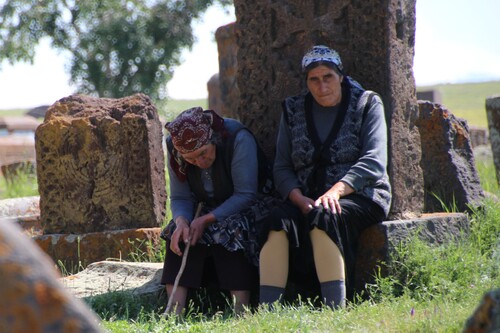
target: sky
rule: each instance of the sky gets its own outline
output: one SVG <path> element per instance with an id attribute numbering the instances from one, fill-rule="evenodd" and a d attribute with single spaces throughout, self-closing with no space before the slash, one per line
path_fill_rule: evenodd
<path id="1" fill-rule="evenodd" d="M 500 0 L 416 0 L 416 36 L 414 66 L 414 75 L 417 86 L 447 83 L 476 82 L 494 80 L 500 80 L 500 29 L 498 25 L 500 9 Z M 38 46 L 34 64 L 20 63 L 12 65 L 4 61 L 0 68 L 0 109 L 30 108 L 42 105 L 50 105 L 59 99 L 74 93 L 74 88 L 69 85 L 69 76 L 66 70 L 66 57 L 51 48 L 49 42 L 46 40 Z M 182 54 L 181 65 L 175 69 L 174 76 L 167 86 L 169 97 L 175 99 L 198 99 L 207 97 L 207 82 L 218 70 L 218 60 L 217 47 L 214 35 L 218 27 L 235 21 L 234 10 L 224 10 L 219 7 L 212 7 L 206 13 L 194 26 L 194 31 L 197 41 L 191 50 L 185 50 Z"/>

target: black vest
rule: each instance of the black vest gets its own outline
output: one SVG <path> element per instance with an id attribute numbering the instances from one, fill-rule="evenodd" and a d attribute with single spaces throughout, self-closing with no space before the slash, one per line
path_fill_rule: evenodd
<path id="1" fill-rule="evenodd" d="M 198 201 L 206 203 L 209 207 L 215 207 L 220 205 L 234 193 L 234 185 L 232 179 L 231 165 L 236 135 L 242 130 L 247 130 L 253 135 L 250 130 L 236 120 L 225 118 L 224 125 L 226 130 L 227 136 L 221 140 L 216 145 L 216 157 L 212 167 L 212 179 L 214 191 L 212 198 L 206 191 L 201 178 L 202 170 L 196 166 L 186 163 L 186 175 L 191 191 Z M 270 193 L 273 187 L 272 178 L 272 166 L 264 154 L 260 146 L 257 143 L 258 173 L 258 191 L 261 193 Z M 169 151 L 173 148 L 171 140 L 167 140 Z"/>

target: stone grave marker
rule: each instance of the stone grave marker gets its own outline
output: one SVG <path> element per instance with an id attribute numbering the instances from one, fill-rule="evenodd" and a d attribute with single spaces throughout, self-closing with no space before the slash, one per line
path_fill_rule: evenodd
<path id="1" fill-rule="evenodd" d="M 418 108 L 415 92 L 415 84 L 412 70 L 415 38 L 415 0 L 398 1 L 394 0 L 342 1 L 317 1 L 313 2 L 300 0 L 254 1 L 234 0 L 237 22 L 235 31 L 238 48 L 237 67 L 237 83 L 240 90 L 238 113 L 240 118 L 255 134 L 269 157 L 273 156 L 282 100 L 287 96 L 296 94 L 306 87 L 300 67 L 302 56 L 314 44 L 325 44 L 337 50 L 341 55 L 346 73 L 364 85 L 366 89 L 374 90 L 380 94 L 384 102 L 389 131 L 389 173 L 393 190 L 393 201 L 390 218 L 406 218 L 419 215 L 423 209 L 423 177 L 420 162 L 421 154 L 419 133 L 415 123 L 418 116 Z"/>
<path id="2" fill-rule="evenodd" d="M 162 126 L 155 107 L 146 95 L 138 94 L 120 99 L 95 98 L 81 95 L 69 96 L 58 101 L 48 109 L 44 122 L 36 130 L 36 151 L 37 171 L 40 199 L 41 223 L 45 234 L 73 234 L 137 228 L 159 227 L 164 220 L 166 199 L 164 154 L 162 144 L 163 137 Z"/>

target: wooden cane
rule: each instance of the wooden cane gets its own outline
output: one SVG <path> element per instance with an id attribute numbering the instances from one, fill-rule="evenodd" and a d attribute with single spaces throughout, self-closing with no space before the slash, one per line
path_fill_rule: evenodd
<path id="1" fill-rule="evenodd" d="M 174 296 L 178 286 L 181 277 L 184 271 L 186 264 L 188 253 L 190 248 L 191 236 L 192 235 L 189 235 L 186 246 L 184 251 L 180 268 L 173 285 L 172 292 L 170 296 L 168 301 L 167 306 L 163 315 L 165 317 L 169 314 L 172 306 Z M 194 218 L 195 219 L 200 216 L 203 205 L 204 204 L 200 202 L 197 207 L 197 209 Z"/>

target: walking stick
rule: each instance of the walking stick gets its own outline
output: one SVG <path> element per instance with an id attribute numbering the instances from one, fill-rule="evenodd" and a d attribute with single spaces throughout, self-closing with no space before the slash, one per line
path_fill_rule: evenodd
<path id="1" fill-rule="evenodd" d="M 172 290 L 172 292 L 169 298 L 163 317 L 166 317 L 170 312 L 172 305 L 173 299 L 179 283 L 179 281 L 184 271 L 190 246 L 191 239 L 191 235 L 190 235 L 187 242 L 184 253 L 183 254 L 181 265 L 179 271 L 176 276 Z M 196 212 L 194 218 L 195 220 L 201 214 L 202 206 L 203 208 L 203 203 L 198 203 L 198 204 Z"/>

